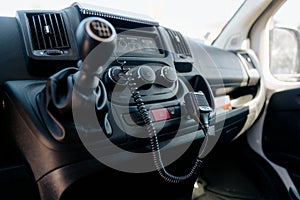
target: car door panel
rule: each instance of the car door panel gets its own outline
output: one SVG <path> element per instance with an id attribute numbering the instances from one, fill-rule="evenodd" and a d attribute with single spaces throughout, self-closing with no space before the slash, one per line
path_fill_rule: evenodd
<path id="1" fill-rule="evenodd" d="M 271 98 L 268 105 L 266 118 L 264 124 L 263 143 L 263 147 L 264 151 L 268 158 L 277 164 L 286 168 L 297 186 L 298 189 L 300 189 L 300 150 L 299 146 L 300 138 L 300 88 L 277 92 Z"/>

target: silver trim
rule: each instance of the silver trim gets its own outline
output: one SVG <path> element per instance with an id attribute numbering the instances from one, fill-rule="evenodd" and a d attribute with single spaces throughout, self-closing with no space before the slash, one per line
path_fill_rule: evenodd
<path id="1" fill-rule="evenodd" d="M 131 12 L 120 10 L 109 8 L 83 3 L 74 3 L 73 6 L 78 6 L 80 10 L 80 12 L 84 15 L 88 15 L 97 16 L 101 17 L 114 19 L 136 23 L 139 23 L 147 25 L 155 26 L 159 26 L 159 23 L 152 18 L 146 15 L 139 14 Z"/>

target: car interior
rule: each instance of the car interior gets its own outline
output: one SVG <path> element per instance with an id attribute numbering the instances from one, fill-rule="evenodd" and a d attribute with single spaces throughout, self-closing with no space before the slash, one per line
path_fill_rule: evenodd
<path id="1" fill-rule="evenodd" d="M 282 5 L 291 0 L 245 0 L 211 44 L 188 36 L 179 31 L 162 25 L 156 20 L 146 15 L 95 5 L 75 2 L 61 10 L 46 10 L 38 9 L 26 10 L 18 9 L 14 17 L 0 16 L 0 102 L 0 199 L 62 200 L 67 199 L 162 199 L 180 200 L 275 199 L 300 199 L 300 78 L 300 61 L 300 30 L 284 28 L 273 28 L 272 18 Z M 272 66 L 278 64 L 295 66 L 296 73 L 286 76 L 272 74 Z M 174 20 L 180 16 L 174 13 Z"/>

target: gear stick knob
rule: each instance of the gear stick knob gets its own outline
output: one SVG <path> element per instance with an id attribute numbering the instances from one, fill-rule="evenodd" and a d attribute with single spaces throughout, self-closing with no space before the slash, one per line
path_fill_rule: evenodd
<path id="1" fill-rule="evenodd" d="M 102 63 L 98 63 L 101 65 L 106 63 L 107 59 L 111 54 L 114 51 L 115 47 L 116 32 L 114 28 L 109 22 L 104 19 L 97 17 L 91 17 L 84 19 L 79 25 L 76 32 L 76 36 L 80 57 L 83 61 L 89 53 L 99 44 L 103 45 L 103 51 L 100 56 L 103 58 Z"/>
<path id="2" fill-rule="evenodd" d="M 81 61 L 78 65 L 80 70 L 79 72 L 75 74 L 76 84 L 84 88 L 97 88 L 98 82 L 95 78 L 101 70 L 101 66 L 107 63 L 107 62 L 114 51 L 116 46 L 116 37 L 117 37 L 115 29 L 109 22 L 104 19 L 97 17 L 88 17 L 81 22 L 78 27 L 76 33 L 76 38 L 77 40 L 79 53 Z"/>

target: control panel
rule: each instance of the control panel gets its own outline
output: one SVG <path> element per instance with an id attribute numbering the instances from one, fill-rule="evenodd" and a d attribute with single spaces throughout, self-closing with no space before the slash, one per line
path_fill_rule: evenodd
<path id="1" fill-rule="evenodd" d="M 166 100 L 174 97 L 178 90 L 178 79 L 176 71 L 173 67 L 167 65 L 155 63 L 144 64 L 137 66 L 112 66 L 104 72 L 102 79 L 107 90 L 109 100 L 113 101 L 115 103 L 119 104 L 123 104 L 128 101 L 128 96 L 129 92 L 127 86 L 128 84 L 127 75 L 130 74 L 134 80 L 134 83 L 143 97 L 143 102 L 152 102 Z M 116 98 L 111 98 L 114 94 Z"/>

